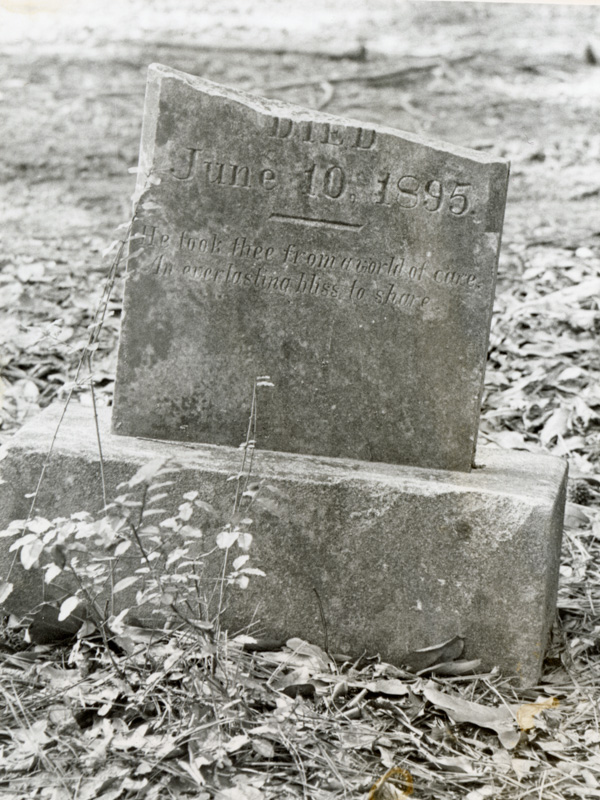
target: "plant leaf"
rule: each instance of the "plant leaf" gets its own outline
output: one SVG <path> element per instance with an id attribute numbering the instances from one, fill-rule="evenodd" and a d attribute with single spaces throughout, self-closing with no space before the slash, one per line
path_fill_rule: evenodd
<path id="1" fill-rule="evenodd" d="M 129 576 L 122 579 L 116 583 L 113 589 L 113 595 L 124 590 L 132 585 L 139 580 L 140 576 Z"/>
<path id="2" fill-rule="evenodd" d="M 222 531 L 217 535 L 216 540 L 217 547 L 221 549 L 227 549 L 231 547 L 237 540 L 241 533 L 237 530 L 229 530 L 227 529 Z"/>
<path id="3" fill-rule="evenodd" d="M 124 540 L 119 543 L 115 549 L 114 555 L 117 557 L 122 555 L 129 550 L 132 544 L 131 540 Z"/>
<path id="4" fill-rule="evenodd" d="M 35 538 L 34 540 L 23 545 L 20 555 L 21 562 L 25 570 L 28 570 L 37 564 L 39 557 L 43 550 L 43 544 L 39 539 Z"/>
<path id="5" fill-rule="evenodd" d="M 58 621 L 61 622 L 67 619 L 77 607 L 80 601 L 77 596 L 71 596 L 64 601 L 61 605 L 58 617 Z"/>
<path id="6" fill-rule="evenodd" d="M 0 604 L 4 603 L 9 596 L 13 590 L 13 584 L 9 582 L 5 581 L 0 581 Z"/>
<path id="7" fill-rule="evenodd" d="M 36 517 L 27 523 L 27 529 L 37 534 L 43 533 L 47 531 L 52 525 L 48 520 L 40 517 Z"/>
<path id="8" fill-rule="evenodd" d="M 397 696 L 399 696 L 408 694 L 409 690 L 405 683 L 398 679 L 379 679 L 366 684 L 367 691 Z"/>
<path id="9" fill-rule="evenodd" d="M 140 468 L 132 477 L 128 482 L 128 487 L 134 487 L 144 482 L 147 482 L 151 480 L 165 463 L 165 458 L 157 458 L 149 462 Z"/>
<path id="10" fill-rule="evenodd" d="M 511 710 L 505 706 L 491 707 L 465 700 L 460 696 L 447 694 L 436 689 L 433 683 L 428 683 L 423 690 L 424 697 L 435 706 L 443 710 L 456 722 L 467 722 L 493 730 L 498 734 L 501 744 L 507 749 L 515 748 L 520 739 L 520 734 L 515 728 L 515 722 Z"/>
<path id="11" fill-rule="evenodd" d="M 410 652 L 402 657 L 402 663 L 414 671 L 420 671 L 429 667 L 439 662 L 453 661 L 461 656 L 464 648 L 464 639 L 459 636 L 455 636 L 448 640 L 433 646 Z"/>
<path id="12" fill-rule="evenodd" d="M 553 697 L 547 698 L 539 697 L 535 703 L 523 704 L 517 710 L 517 721 L 521 730 L 524 731 L 530 730 L 536 726 L 535 716 L 541 712 L 548 709 L 555 708 L 559 705 L 559 701 Z"/>
<path id="13" fill-rule="evenodd" d="M 252 534 L 246 532 L 244 533 L 240 533 L 237 541 L 240 549 L 244 550 L 248 550 L 251 544 L 253 538 Z"/>
<path id="14" fill-rule="evenodd" d="M 57 563 L 53 563 L 48 566 L 45 573 L 44 582 L 47 584 L 51 583 L 62 571 L 62 569 Z"/>

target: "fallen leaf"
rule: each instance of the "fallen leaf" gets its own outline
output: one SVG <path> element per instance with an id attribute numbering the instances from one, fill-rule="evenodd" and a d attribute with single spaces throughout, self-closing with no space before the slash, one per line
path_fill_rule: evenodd
<path id="1" fill-rule="evenodd" d="M 401 663 L 414 671 L 421 671 L 441 661 L 453 661 L 461 656 L 464 648 L 464 639 L 458 635 L 444 642 L 430 647 L 417 650 L 408 653 L 401 658 Z"/>
<path id="2" fill-rule="evenodd" d="M 497 793 L 496 787 L 490 786 L 483 786 L 479 788 L 471 791 L 466 795 L 465 800 L 485 800 L 485 798 L 491 797 Z"/>
<path id="3" fill-rule="evenodd" d="M 460 661 L 444 662 L 433 665 L 429 670 L 432 674 L 449 677 L 454 676 L 458 676 L 473 673 L 479 669 L 481 665 L 481 659 L 475 659 L 473 660 L 464 660 Z"/>
<path id="4" fill-rule="evenodd" d="M 264 795 L 258 788 L 251 786 L 240 787 L 234 786 L 220 791 L 215 795 L 215 800 L 260 800 Z"/>
<path id="5" fill-rule="evenodd" d="M 409 691 L 408 687 L 401 681 L 397 679 L 379 679 L 381 680 L 372 681 L 365 685 L 368 691 L 378 693 L 396 696 L 406 695 Z"/>
<path id="6" fill-rule="evenodd" d="M 540 748 L 546 752 L 550 753 L 555 756 L 564 753 L 566 749 L 564 744 L 558 741 L 548 741 L 538 740 L 537 744 Z"/>
<path id="7" fill-rule="evenodd" d="M 501 743 L 507 750 L 515 747 L 519 741 L 521 735 L 515 729 L 515 722 L 511 710 L 505 706 L 492 707 L 465 700 L 457 695 L 450 695 L 436 689 L 433 683 L 429 683 L 423 689 L 423 694 L 427 700 L 437 707 L 447 712 L 454 722 L 466 722 L 493 730 L 498 734 Z"/>
<path id="8" fill-rule="evenodd" d="M 306 666 L 320 672 L 326 672 L 332 662 L 328 654 L 316 645 L 310 644 L 299 638 L 292 638 L 286 641 L 286 647 L 293 651 L 291 664 L 295 661 L 299 661 L 298 666 Z"/>
<path id="9" fill-rule="evenodd" d="M 587 507 L 575 504 L 567 501 L 565 509 L 565 525 L 570 528 L 586 527 L 589 524 L 592 512 Z"/>
<path id="10" fill-rule="evenodd" d="M 492 760 L 496 766 L 496 768 L 505 773 L 511 770 L 512 764 L 512 760 L 509 754 L 506 750 L 498 750 L 492 754 Z"/>
<path id="11" fill-rule="evenodd" d="M 22 283 L 29 282 L 35 282 L 43 279 L 45 271 L 45 267 L 43 263 L 36 262 L 29 264 L 20 264 L 17 270 L 17 277 Z"/>
<path id="12" fill-rule="evenodd" d="M 587 786 L 593 788 L 599 788 L 600 786 L 595 776 L 590 770 L 586 769 L 581 769 L 581 775 L 585 781 Z"/>
<path id="13" fill-rule="evenodd" d="M 567 305 L 579 303 L 600 294 L 600 278 L 595 277 L 583 281 L 570 287 L 563 288 L 532 301 L 526 302 L 514 308 L 517 313 L 525 311 L 530 312 L 552 311 Z"/>
<path id="14" fill-rule="evenodd" d="M 283 693 L 290 698 L 295 698 L 300 697 L 309 699 L 313 699 L 316 695 L 316 687 L 311 682 L 300 684 L 298 683 L 290 685 L 283 689 Z"/>
<path id="15" fill-rule="evenodd" d="M 407 770 L 397 767 L 392 767 L 373 786 L 368 796 L 368 800 L 399 800 L 412 794 L 414 782 L 412 775 Z"/>
<path id="16" fill-rule="evenodd" d="M 555 436 L 562 436 L 566 433 L 569 417 L 569 410 L 563 407 L 556 409 L 545 423 L 540 435 L 540 440 L 543 445 L 548 445 Z"/>
<path id="17" fill-rule="evenodd" d="M 585 730 L 583 738 L 585 742 L 588 746 L 592 744 L 596 744 L 600 743 L 600 732 L 593 728 L 589 728 Z"/>
<path id="18" fill-rule="evenodd" d="M 239 750 L 247 744 L 249 743 L 249 738 L 246 734 L 242 734 L 232 737 L 225 745 L 226 751 L 230 753 L 235 752 Z"/>
<path id="19" fill-rule="evenodd" d="M 436 762 L 442 766 L 448 767 L 453 771 L 461 771 L 467 773 L 465 774 L 477 775 L 477 772 L 474 761 L 466 756 L 444 756 L 436 755 Z"/>
<path id="20" fill-rule="evenodd" d="M 491 431 L 486 433 L 486 438 L 496 444 L 501 448 L 510 450 L 521 449 L 527 450 L 528 446 L 522 433 L 515 431 L 504 430 L 500 431 Z"/>
<path id="21" fill-rule="evenodd" d="M 257 737 L 253 738 L 251 743 L 254 750 L 261 756 L 268 759 L 272 759 L 275 755 L 275 749 L 272 743 L 267 740 L 262 738 Z"/>
<path id="22" fill-rule="evenodd" d="M 547 709 L 555 708 L 559 705 L 559 701 L 555 697 L 547 698 L 539 697 L 535 703 L 525 704 L 521 705 L 517 710 L 517 721 L 519 726 L 522 731 L 526 731 L 535 727 L 536 723 L 534 716 Z"/>
<path id="23" fill-rule="evenodd" d="M 523 777 L 529 774 L 530 771 L 536 767 L 539 766 L 539 762 L 530 759 L 514 758 L 511 760 L 511 764 L 514 770 L 519 778 Z"/>

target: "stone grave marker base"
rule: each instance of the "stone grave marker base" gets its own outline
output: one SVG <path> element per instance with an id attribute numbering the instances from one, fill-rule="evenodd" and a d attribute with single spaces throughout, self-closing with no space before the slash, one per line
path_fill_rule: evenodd
<path id="1" fill-rule="evenodd" d="M 357 657 L 365 652 L 400 665 L 406 652 L 437 644 L 458 634 L 465 638 L 465 658 L 481 658 L 483 670 L 496 666 L 527 684 L 537 682 L 555 608 L 567 468 L 565 462 L 552 457 L 480 447 L 475 471 L 465 473 L 263 451 L 255 452 L 252 480 L 261 481 L 264 506 L 256 501 L 251 510 L 253 537 L 249 565 L 262 569 L 267 577 L 253 576 L 247 589 L 232 589 L 223 621 L 234 632 L 253 622 L 255 635 L 297 636 L 323 646 L 325 639 L 318 597 L 322 605 L 330 652 Z M 172 515 L 186 491 L 197 490 L 200 498 L 218 510 L 221 524 L 228 519 L 236 483 L 226 479 L 240 470 L 242 452 L 236 448 L 213 445 L 190 445 L 118 436 L 110 433 L 110 409 L 101 409 L 99 419 L 108 496 L 116 497 L 118 484 L 129 479 L 143 463 L 162 456 L 185 461 L 165 508 Z M 84 510 L 96 512 L 103 507 L 96 435 L 91 410 L 72 403 L 61 427 L 37 502 L 36 514 L 50 518 Z M 26 518 L 30 502 L 25 496 L 34 490 L 62 409 L 51 407 L 20 429 L 0 467 L 0 531 L 13 519 Z M 5 608 L 22 615 L 42 599 L 41 572 L 21 570 L 20 565 L 12 572 L 15 589 Z M 223 550 L 208 557 L 204 576 L 207 587 L 213 585 L 222 568 Z M 13 539 L 0 538 L 0 577 L 4 578 L 15 554 L 7 552 Z M 220 527 L 218 520 L 205 528 L 202 552 L 211 550 Z M 122 606 L 131 604 L 133 595 L 119 594 Z M 235 544 L 229 560 L 240 554 Z"/>

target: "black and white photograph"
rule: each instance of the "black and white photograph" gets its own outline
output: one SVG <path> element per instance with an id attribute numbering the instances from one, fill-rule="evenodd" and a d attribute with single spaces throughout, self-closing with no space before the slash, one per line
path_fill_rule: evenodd
<path id="1" fill-rule="evenodd" d="M 224 0 L 0 0 L 0 797 L 12 800 L 570 800 L 600 796 L 600 5 L 447 0 Z"/>

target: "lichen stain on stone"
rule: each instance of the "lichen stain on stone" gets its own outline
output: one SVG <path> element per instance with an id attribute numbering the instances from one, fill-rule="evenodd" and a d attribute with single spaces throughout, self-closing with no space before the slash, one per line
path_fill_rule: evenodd
<path id="1" fill-rule="evenodd" d="M 182 440 L 201 441 L 203 429 L 208 434 L 213 431 L 215 425 L 214 415 L 207 406 L 206 399 L 199 394 L 182 395 L 178 400 L 169 397 L 164 405 L 165 414 L 180 431 Z"/>
<path id="2" fill-rule="evenodd" d="M 455 529 L 458 539 L 462 541 L 468 541 L 472 534 L 473 530 L 471 524 L 465 520 L 458 520 L 455 525 Z"/>
<path id="3" fill-rule="evenodd" d="M 174 324 L 156 308 L 152 298 L 157 297 L 158 282 L 152 277 L 144 276 L 145 291 L 140 294 L 140 301 L 136 309 L 137 318 L 127 331 L 128 361 L 135 369 L 143 368 L 148 369 L 169 358 L 174 331 Z"/>

